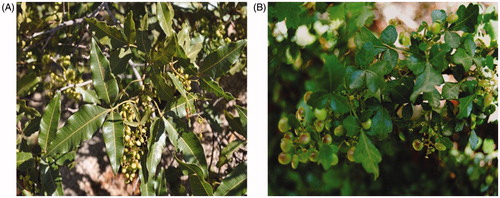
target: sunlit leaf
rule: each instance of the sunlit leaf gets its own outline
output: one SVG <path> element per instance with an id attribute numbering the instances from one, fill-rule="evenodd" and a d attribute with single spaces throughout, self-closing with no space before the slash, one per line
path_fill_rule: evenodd
<path id="1" fill-rule="evenodd" d="M 56 133 L 61 112 L 61 96 L 60 92 L 57 92 L 53 99 L 50 102 L 45 109 L 40 124 L 40 132 L 38 137 L 38 141 L 41 148 L 43 152 L 46 152 L 49 145 Z"/>

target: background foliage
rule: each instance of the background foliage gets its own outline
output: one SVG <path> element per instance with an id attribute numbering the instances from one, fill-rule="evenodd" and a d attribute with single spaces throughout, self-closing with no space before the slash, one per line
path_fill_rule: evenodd
<path id="1" fill-rule="evenodd" d="M 269 153 L 269 195 L 497 195 L 498 162 L 497 158 L 498 128 L 495 111 L 497 106 L 497 59 L 498 55 L 496 25 L 498 18 L 495 7 L 478 4 L 465 4 L 450 12 L 440 9 L 432 11 L 430 20 L 413 29 L 392 20 L 377 31 L 373 32 L 380 24 L 377 20 L 374 3 L 270 3 L 269 16 Z M 322 116 L 322 109 L 326 109 L 326 116 Z M 457 18 L 447 19 L 455 13 Z M 334 129 L 342 124 L 342 130 Z M 278 155 L 283 165 L 278 163 Z"/>
<path id="2" fill-rule="evenodd" d="M 57 195 L 68 194 L 63 188 L 68 183 L 61 175 L 62 169 L 73 168 L 81 153 L 78 148 L 93 136 L 102 139 L 114 177 L 109 181 L 128 182 L 135 190 L 129 194 L 156 195 L 245 195 L 246 189 L 246 3 L 68 3 L 18 3 L 17 11 L 17 195 Z"/>

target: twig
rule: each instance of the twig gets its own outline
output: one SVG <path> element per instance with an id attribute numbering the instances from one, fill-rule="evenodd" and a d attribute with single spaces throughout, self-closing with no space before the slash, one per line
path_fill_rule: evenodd
<path id="1" fill-rule="evenodd" d="M 32 35 L 27 37 L 30 40 L 36 37 L 46 34 L 53 34 L 60 29 L 66 27 L 81 23 L 85 21 L 85 18 L 87 18 L 94 17 L 101 8 L 102 10 L 102 6 L 106 3 L 102 3 L 97 9 L 93 11 L 93 13 L 86 17 L 79 18 L 73 20 L 65 21 L 60 24 L 52 29 L 41 32 L 37 32 Z"/>
<path id="2" fill-rule="evenodd" d="M 137 63 L 133 62 L 130 58 L 128 62 L 128 63 L 130 66 L 137 67 L 143 67 L 146 65 L 143 63 Z"/>
<path id="3" fill-rule="evenodd" d="M 134 74 L 137 79 L 138 81 L 139 79 L 139 83 L 142 87 L 143 86 L 143 82 L 142 78 L 140 74 L 136 68 L 137 67 L 135 67 L 131 65 L 132 71 L 133 69 Z"/>
<path id="4" fill-rule="evenodd" d="M 118 23 L 118 22 L 114 15 L 110 10 L 107 2 L 105 2 L 104 5 L 105 8 L 108 13 L 108 14 L 112 20 L 113 21 L 113 25 L 119 24 Z"/>
<path id="5" fill-rule="evenodd" d="M 77 87 L 81 87 L 89 84 L 92 83 L 92 80 L 88 80 L 86 81 L 81 83 L 75 84 L 70 84 L 60 89 L 60 91 L 63 91 L 70 88 Z"/>

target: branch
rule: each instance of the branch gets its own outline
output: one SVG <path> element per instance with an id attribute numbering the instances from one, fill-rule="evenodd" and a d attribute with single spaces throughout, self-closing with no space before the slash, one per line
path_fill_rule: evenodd
<path id="1" fill-rule="evenodd" d="M 52 29 L 41 32 L 37 32 L 32 35 L 27 37 L 30 40 L 39 36 L 46 34 L 53 34 L 60 29 L 66 27 L 81 23 L 85 21 L 85 17 L 86 18 L 94 17 L 97 13 L 100 9 L 101 10 L 105 3 L 101 3 L 96 10 L 93 11 L 89 16 L 75 19 L 73 20 L 65 21 L 60 24 Z"/>
<path id="2" fill-rule="evenodd" d="M 81 87 L 89 84 L 92 83 L 92 80 L 88 80 L 86 81 L 81 83 L 75 84 L 70 84 L 66 86 L 61 88 L 60 91 L 63 91 L 70 88 L 77 87 Z"/>

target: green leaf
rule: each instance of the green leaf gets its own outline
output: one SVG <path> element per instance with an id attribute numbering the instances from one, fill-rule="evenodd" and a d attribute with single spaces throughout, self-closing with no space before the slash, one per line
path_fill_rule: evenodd
<path id="1" fill-rule="evenodd" d="M 379 169 L 378 165 L 382 160 L 381 154 L 378 150 L 373 144 L 370 139 L 366 136 L 364 132 L 361 132 L 361 134 L 357 145 L 354 154 L 354 158 L 356 162 L 361 163 L 366 172 L 375 174 L 374 175 L 374 179 L 377 179 L 379 175 Z"/>
<path id="2" fill-rule="evenodd" d="M 434 90 L 429 92 L 425 92 L 423 95 L 423 99 L 427 101 L 430 106 L 436 109 L 438 109 L 440 105 L 440 102 L 441 96 L 437 90 L 435 88 Z"/>
<path id="3" fill-rule="evenodd" d="M 83 105 L 76 113 L 69 117 L 64 126 L 58 130 L 54 139 L 50 144 L 47 151 L 46 155 L 51 155 L 59 153 L 65 153 L 77 146 L 83 141 L 87 140 L 91 138 L 95 131 L 97 131 L 104 121 L 106 116 L 110 111 L 109 109 L 105 109 L 99 106 L 93 105 Z"/>
<path id="4" fill-rule="evenodd" d="M 148 37 L 148 31 L 146 30 L 137 30 L 136 36 L 137 44 L 138 49 L 146 53 L 148 55 L 151 48 L 151 42 Z"/>
<path id="5" fill-rule="evenodd" d="M 115 174 L 119 173 L 118 171 L 120 166 L 120 162 L 122 158 L 124 150 L 123 137 L 124 139 L 124 127 L 122 118 L 119 113 L 113 111 L 108 115 L 106 120 L 103 125 L 102 129 L 103 133 L 103 137 L 106 148 L 107 155 L 108 155 L 111 166 Z"/>
<path id="6" fill-rule="evenodd" d="M 43 195 L 50 196 L 63 196 L 62 182 L 62 178 L 57 168 L 52 167 L 48 165 L 42 164 L 40 164 L 40 181 L 42 185 Z"/>
<path id="7" fill-rule="evenodd" d="M 323 59 L 324 65 L 322 69 L 322 76 L 317 80 L 322 86 L 323 84 L 323 88 L 331 92 L 335 91 L 344 81 L 345 71 L 346 70 L 344 66 L 338 59 L 335 55 L 323 55 L 321 58 Z"/>
<path id="8" fill-rule="evenodd" d="M 222 46 L 214 52 L 210 53 L 203 61 L 200 65 L 199 74 L 202 75 L 207 75 L 214 79 L 223 75 L 229 71 L 231 65 L 233 65 L 239 58 L 243 48 L 246 44 L 246 40 L 241 40 L 239 41 L 230 43 Z"/>
<path id="9" fill-rule="evenodd" d="M 158 19 L 160 26 L 163 30 L 167 37 L 169 37 L 173 34 L 172 23 L 173 23 L 174 11 L 171 4 L 170 3 L 160 2 L 162 3 L 157 3 L 156 7 L 157 9 Z"/>
<path id="10" fill-rule="evenodd" d="M 153 83 L 159 97 L 159 98 L 168 102 L 170 102 L 174 100 L 174 96 L 173 96 L 175 89 L 172 83 L 171 82 L 167 83 L 166 79 L 158 72 L 159 73 L 153 74 L 151 76 L 151 80 Z"/>
<path id="11" fill-rule="evenodd" d="M 222 97 L 226 99 L 227 100 L 233 100 L 235 99 L 230 92 L 225 92 L 221 86 L 215 81 L 210 80 L 205 78 L 200 78 L 200 84 L 201 88 L 209 92 L 213 93 L 218 97 Z"/>
<path id="12" fill-rule="evenodd" d="M 479 141 L 478 137 L 475 131 L 473 130 L 472 129 L 469 137 L 469 142 L 472 149 L 476 149 L 478 145 Z"/>
<path id="13" fill-rule="evenodd" d="M 189 180 L 192 193 L 195 196 L 213 196 L 213 190 L 211 186 L 208 182 L 204 181 L 200 176 L 196 176 L 193 175 L 189 176 Z"/>
<path id="14" fill-rule="evenodd" d="M 243 127 L 243 125 L 239 118 L 234 116 L 230 113 L 228 111 L 224 110 L 224 114 L 226 119 L 227 120 L 230 127 L 230 128 L 234 130 L 240 134 L 246 137 L 247 132 L 246 127 Z"/>
<path id="15" fill-rule="evenodd" d="M 399 59 L 399 55 L 398 52 L 392 49 L 387 49 L 383 54 L 383 61 L 387 62 L 392 70 L 397 64 Z"/>
<path id="16" fill-rule="evenodd" d="M 473 39 L 473 38 L 470 37 L 470 36 L 466 38 L 463 45 L 464 45 L 464 48 L 467 53 L 468 54 L 472 57 L 474 57 L 475 53 L 476 45 Z"/>
<path id="17" fill-rule="evenodd" d="M 160 162 L 162 158 L 162 153 L 166 145 L 166 141 L 167 135 L 165 132 L 165 123 L 163 119 L 156 119 L 153 123 L 150 129 L 150 134 L 152 135 L 149 140 L 148 144 L 150 145 L 148 149 L 148 154 L 146 162 L 146 165 L 149 175 L 150 178 L 155 175 L 157 171 L 157 167 Z"/>
<path id="18" fill-rule="evenodd" d="M 229 143 L 223 148 L 222 149 L 219 155 L 219 160 L 216 165 L 219 168 L 226 163 L 231 159 L 234 152 L 238 150 L 243 146 L 245 142 L 241 140 L 237 139 Z"/>
<path id="19" fill-rule="evenodd" d="M 475 5 L 471 3 L 466 7 L 463 5 L 460 6 L 456 13 L 459 17 L 457 21 L 450 27 L 450 29 L 455 30 L 461 30 L 465 32 L 471 33 L 475 32 L 475 28 L 478 22 L 477 20 L 479 13 L 479 5 Z"/>
<path id="20" fill-rule="evenodd" d="M 448 67 L 448 63 L 446 57 L 447 57 L 447 53 L 452 49 L 446 44 L 436 44 L 432 46 L 430 53 L 430 58 L 429 62 L 433 65 L 434 65 L 436 70 L 439 71 L 443 71 L 447 69 Z"/>
<path id="21" fill-rule="evenodd" d="M 357 54 L 356 53 L 355 59 L 356 63 L 362 67 L 363 68 L 365 68 L 369 66 L 372 62 L 375 56 L 381 52 L 376 50 L 371 42 L 366 42 L 361 48 Z"/>
<path id="22" fill-rule="evenodd" d="M 26 123 L 27 125 L 23 130 L 23 135 L 27 137 L 32 135 L 34 132 L 39 131 L 40 127 L 41 117 L 36 117 L 30 121 L 28 125 L 28 123 Z"/>
<path id="23" fill-rule="evenodd" d="M 365 75 L 366 77 L 365 71 L 361 70 L 357 70 L 353 72 L 352 72 L 350 76 L 349 77 L 348 81 L 349 89 L 355 89 L 360 88 L 364 85 L 365 81 Z"/>
<path id="24" fill-rule="evenodd" d="M 81 87 L 76 87 L 75 90 L 78 93 L 82 95 L 82 98 L 84 102 L 92 104 L 101 104 L 101 103 L 98 97 L 97 98 L 97 94 L 93 89 L 89 89 L 87 90 Z"/>
<path id="25" fill-rule="evenodd" d="M 144 169 L 138 170 L 140 182 L 140 188 L 141 196 L 156 196 L 156 193 L 154 189 L 155 183 L 154 179 L 153 181 L 149 180 L 152 177 L 147 177 L 149 176 L 145 175 L 147 172 L 147 170 L 143 168 Z M 142 167 L 145 167 L 145 160 L 141 160 Z"/>
<path id="26" fill-rule="evenodd" d="M 324 169 L 325 170 L 329 169 L 332 165 L 333 159 L 333 154 L 338 152 L 338 146 L 334 144 L 326 145 L 328 144 L 321 144 L 318 153 L 318 161 L 322 166 Z"/>
<path id="27" fill-rule="evenodd" d="M 360 31 L 356 36 L 356 37 L 358 40 L 358 42 L 356 44 L 358 48 L 364 47 L 365 43 L 370 43 L 374 46 L 372 47 L 378 48 L 380 48 L 376 50 L 385 50 L 386 48 L 380 40 L 376 38 L 376 37 L 370 30 L 365 27 L 362 27 Z"/>
<path id="28" fill-rule="evenodd" d="M 196 99 L 197 98 L 191 95 L 188 95 L 186 98 L 182 97 L 181 97 L 175 102 L 171 103 L 170 108 L 171 112 L 172 111 L 180 118 L 184 117 L 189 113 L 190 115 L 195 113 L 196 111 L 196 109 L 194 107 L 194 102 Z"/>
<path id="29" fill-rule="evenodd" d="M 389 25 L 383 30 L 380 36 L 380 41 L 384 43 L 389 45 L 393 45 L 395 41 L 396 41 L 398 36 L 397 33 L 395 26 L 391 25 Z"/>
<path id="30" fill-rule="evenodd" d="M 165 128 L 168 134 L 168 138 L 175 148 L 183 153 L 184 159 L 189 163 L 195 163 L 200 165 L 206 171 L 207 163 L 204 154 L 203 148 L 200 142 L 194 133 L 184 133 L 180 135 L 170 121 L 164 119 L 165 124 Z M 205 171 L 205 175 L 208 175 L 208 172 Z"/>
<path id="31" fill-rule="evenodd" d="M 26 152 L 17 152 L 16 155 L 16 167 L 18 167 L 25 162 L 31 159 L 33 159 L 32 153 Z"/>
<path id="32" fill-rule="evenodd" d="M 114 75 L 116 75 L 124 73 L 128 67 L 128 62 L 131 58 L 133 55 L 131 51 L 132 50 L 126 50 L 123 48 L 119 48 L 121 49 L 110 52 L 110 56 L 109 59 L 111 71 L 112 71 Z"/>
<path id="33" fill-rule="evenodd" d="M 444 37 L 446 43 L 449 47 L 454 48 L 458 48 L 460 44 L 460 36 L 456 33 L 454 32 L 446 31 Z"/>
<path id="34" fill-rule="evenodd" d="M 443 87 L 442 92 L 443 99 L 449 100 L 454 99 L 458 99 L 459 97 L 460 87 L 460 83 L 445 82 L 445 83 Z"/>
<path id="35" fill-rule="evenodd" d="M 238 113 L 238 116 L 244 128 L 248 127 L 247 126 L 247 109 L 238 105 L 235 105 L 236 109 Z"/>
<path id="36" fill-rule="evenodd" d="M 331 100 L 330 105 L 332 109 L 335 113 L 344 114 L 349 112 L 350 110 L 350 105 L 347 98 L 344 96 L 340 94 L 336 94 L 331 96 Z"/>
<path id="37" fill-rule="evenodd" d="M 40 124 L 40 132 L 38 137 L 38 141 L 40 146 L 42 150 L 42 152 L 46 152 L 49 145 L 56 133 L 61 112 L 61 96 L 60 92 L 57 92 L 53 99 L 50 102 L 45 109 Z"/>
<path id="38" fill-rule="evenodd" d="M 445 137 L 439 137 L 436 142 L 442 143 L 447 149 L 451 149 L 453 146 L 453 142 L 449 139 L 451 138 Z"/>
<path id="39" fill-rule="evenodd" d="M 17 80 L 17 96 L 20 97 L 24 97 L 30 94 L 38 85 L 38 84 L 41 80 L 41 78 L 36 75 L 37 74 L 33 72 L 25 75 L 20 79 Z"/>
<path id="40" fill-rule="evenodd" d="M 173 73 L 169 72 L 167 72 L 168 75 L 172 81 L 177 90 L 185 99 L 187 97 L 187 93 L 186 90 L 185 90 L 183 85 L 180 81 Z"/>
<path id="41" fill-rule="evenodd" d="M 458 120 L 459 119 L 465 118 L 469 116 L 472 110 L 474 100 L 476 96 L 474 93 L 474 95 L 470 95 L 459 99 L 459 112 L 457 116 Z"/>
<path id="42" fill-rule="evenodd" d="M 447 16 L 445 11 L 443 10 L 433 10 L 431 14 L 432 21 L 435 22 L 440 21 L 438 22 L 444 23 L 446 20 Z"/>
<path id="43" fill-rule="evenodd" d="M 452 57 L 452 62 L 456 64 L 461 64 L 464 68 L 465 71 L 469 71 L 471 66 L 472 66 L 472 57 L 462 48 L 458 48 Z"/>
<path id="44" fill-rule="evenodd" d="M 324 108 L 327 104 L 329 97 L 330 99 L 330 94 L 328 94 L 324 91 L 318 91 L 320 92 L 315 92 L 311 94 L 310 99 L 306 103 L 314 108 Z"/>
<path id="45" fill-rule="evenodd" d="M 442 76 L 441 73 L 433 69 L 432 65 L 428 63 L 426 63 L 426 67 L 423 73 L 419 74 L 416 80 L 415 86 L 410 98 L 411 101 L 414 102 L 419 94 L 423 92 L 429 92 L 434 90 L 436 85 L 441 85 L 444 81 Z"/>
<path id="46" fill-rule="evenodd" d="M 114 76 L 112 75 L 108 60 L 102 53 L 95 39 L 92 39 L 91 49 L 90 54 L 90 63 L 92 74 L 93 83 L 99 97 L 101 99 L 107 104 L 112 104 L 116 100 L 119 91 L 117 82 Z"/>
<path id="47" fill-rule="evenodd" d="M 17 100 L 18 108 L 18 113 L 20 112 L 24 112 L 28 114 L 29 115 L 36 117 L 41 117 L 41 115 L 35 108 L 31 107 L 26 104 L 26 100 L 22 99 L 18 99 L 20 100 Z"/>
<path id="48" fill-rule="evenodd" d="M 242 188 L 246 189 L 247 173 L 247 167 L 245 162 L 242 162 L 227 175 L 227 177 L 222 180 L 220 185 L 219 185 L 214 193 L 215 196 L 238 196 L 241 189 Z"/>
<path id="49" fill-rule="evenodd" d="M 484 138 L 482 149 L 484 153 L 490 154 L 494 152 L 495 150 L 495 144 L 493 139 L 487 138 L 485 140 Z"/>
<path id="50" fill-rule="evenodd" d="M 95 31 L 94 37 L 95 36 L 101 40 L 105 37 L 107 36 L 111 41 L 111 43 L 112 47 L 117 48 L 127 44 L 127 39 L 123 38 L 122 34 L 118 28 L 113 26 L 109 26 L 103 21 L 99 21 L 98 22 L 96 18 L 85 18 L 86 22 L 89 24 L 90 28 L 88 28 L 92 31 Z"/>
<path id="51" fill-rule="evenodd" d="M 329 7 L 327 10 L 329 14 L 330 19 L 333 20 L 339 20 L 343 21 L 345 18 L 346 12 L 345 14 L 344 4 L 339 4 L 341 5 L 336 4 L 336 5 Z"/>
<path id="52" fill-rule="evenodd" d="M 354 116 L 350 115 L 349 116 L 345 118 L 342 122 L 342 123 L 344 127 L 347 131 L 347 135 L 351 137 L 357 135 L 361 129 L 361 127 L 359 121 Z"/>
<path id="53" fill-rule="evenodd" d="M 124 31 L 125 37 L 130 45 L 135 43 L 136 36 L 136 32 L 135 21 L 133 17 L 133 11 L 129 11 L 129 13 L 128 13 L 124 23 Z"/>
<path id="54" fill-rule="evenodd" d="M 191 163 L 186 163 L 176 158 L 176 160 L 179 164 L 179 166 L 182 170 L 186 171 L 188 175 L 193 175 L 201 177 L 203 180 L 209 175 L 205 175 L 206 170 L 205 172 L 203 169 L 199 164 Z"/>
<path id="55" fill-rule="evenodd" d="M 384 107 L 380 106 L 378 110 L 372 119 L 372 123 L 373 123 L 368 134 L 369 135 L 375 135 L 385 137 L 393 130 L 393 126 L 391 117 L 389 113 Z"/>

